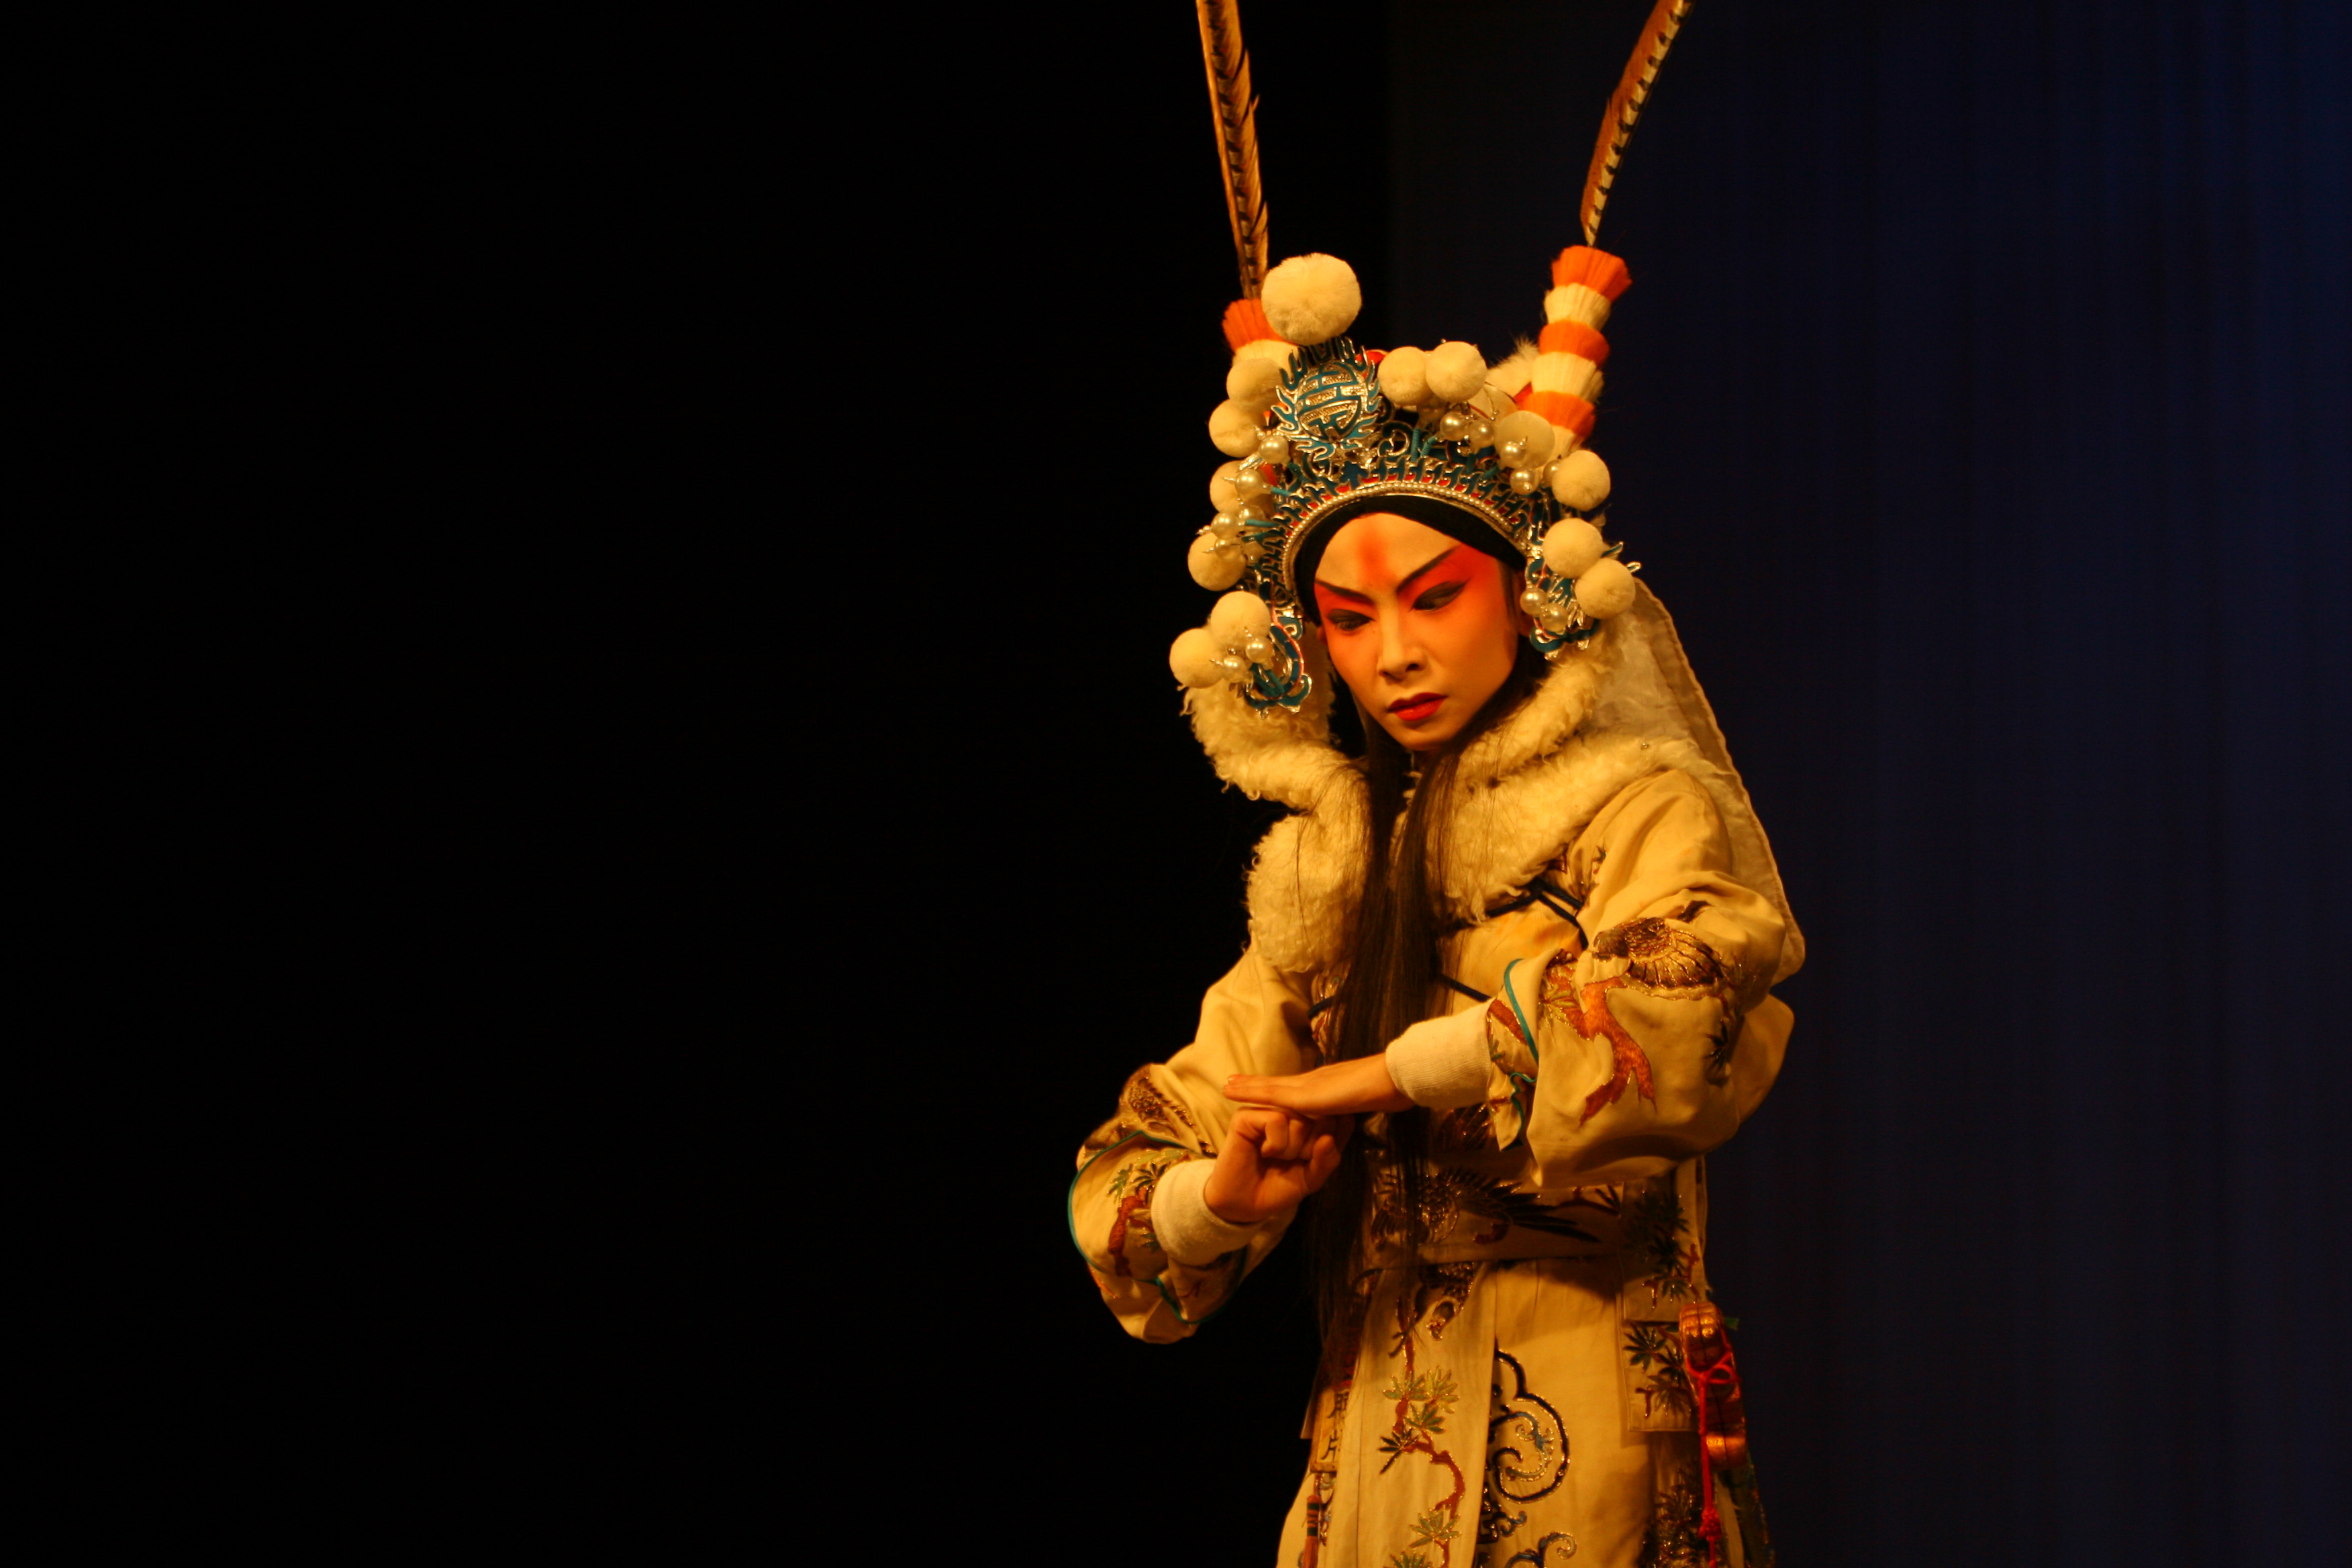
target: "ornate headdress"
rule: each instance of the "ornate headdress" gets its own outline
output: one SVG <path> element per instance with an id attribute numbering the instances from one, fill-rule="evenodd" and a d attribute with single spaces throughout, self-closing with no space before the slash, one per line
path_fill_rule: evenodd
<path id="1" fill-rule="evenodd" d="M 1251 708 L 1298 710 L 1313 689 L 1303 626 L 1308 585 L 1299 575 L 1338 523 L 1389 502 L 1396 509 L 1486 531 L 1525 567 L 1521 602 L 1533 646 L 1549 660 L 1585 647 L 1601 625 L 1635 602 L 1634 570 L 1601 535 L 1611 483 L 1607 466 L 1587 447 L 1609 348 L 1601 328 L 1631 279 L 1622 261 L 1588 245 L 1570 246 L 1553 262 L 1541 335 L 1494 367 L 1468 342 L 1371 351 L 1344 336 L 1362 304 L 1355 273 L 1338 258 L 1309 254 L 1266 269 L 1266 212 L 1259 188 L 1250 72 L 1230 0 L 1197 0 L 1244 294 L 1227 310 L 1223 326 L 1235 357 L 1208 432 L 1227 458 L 1208 487 L 1215 515 L 1192 541 L 1188 565 L 1202 587 L 1224 591 L 1204 626 L 1181 635 L 1171 651 L 1171 669 L 1190 688 L 1236 681 Z M 1688 0 L 1660 0 L 1612 104 L 1587 180 L 1580 217 L 1591 241 L 1623 147 Z"/>

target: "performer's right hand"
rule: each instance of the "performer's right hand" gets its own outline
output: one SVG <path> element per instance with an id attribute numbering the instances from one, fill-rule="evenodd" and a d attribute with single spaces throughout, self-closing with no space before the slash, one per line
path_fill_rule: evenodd
<path id="1" fill-rule="evenodd" d="M 1229 1224 L 1247 1225 L 1292 1208 L 1328 1182 L 1353 1130 L 1353 1117 L 1301 1118 L 1276 1109 L 1250 1108 L 1237 1112 L 1202 1193 L 1210 1211 Z"/>

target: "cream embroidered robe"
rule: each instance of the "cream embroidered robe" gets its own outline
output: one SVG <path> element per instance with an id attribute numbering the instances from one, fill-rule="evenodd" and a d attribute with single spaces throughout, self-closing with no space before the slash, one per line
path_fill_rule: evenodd
<path id="1" fill-rule="evenodd" d="M 1310 1456 L 1276 1561 L 1284 1568 L 1457 1568 L 1472 1564 L 1622 1568 L 1705 1562 L 1697 1448 L 1675 1321 L 1681 1304 L 1705 1295 L 1706 1152 L 1733 1133 L 1770 1087 L 1789 1037 L 1790 1011 L 1765 990 L 1780 962 L 1785 923 L 1772 900 L 1731 879 L 1732 851 L 1716 802 L 1691 776 L 1669 767 L 1635 777 L 1602 806 L 1537 879 L 1445 943 L 1444 973 L 1488 1002 L 1448 991 L 1432 999 L 1432 1013 L 1484 1005 L 1491 1066 L 1485 1104 L 1433 1115 L 1430 1239 L 1416 1269 L 1399 1255 L 1394 1208 L 1376 1204 L 1366 1308 L 1349 1379 L 1325 1379 L 1309 1416 Z M 1130 1332 L 1151 1342 L 1181 1338 L 1216 1313 L 1282 1236 L 1289 1216 L 1269 1220 L 1246 1247 L 1199 1269 L 1173 1263 L 1154 1243 L 1150 1200 L 1159 1175 L 1181 1161 L 1213 1157 L 1235 1110 L 1220 1090 L 1229 1073 L 1294 1074 L 1318 1065 L 1309 1011 L 1332 977 L 1279 970 L 1253 949 L 1206 994 L 1194 1043 L 1129 1079 L 1117 1115 L 1086 1142 L 1070 1196 L 1070 1227 L 1105 1300 Z M 1769 1562 L 1752 1491 L 1717 1485 L 1723 1562 Z"/>

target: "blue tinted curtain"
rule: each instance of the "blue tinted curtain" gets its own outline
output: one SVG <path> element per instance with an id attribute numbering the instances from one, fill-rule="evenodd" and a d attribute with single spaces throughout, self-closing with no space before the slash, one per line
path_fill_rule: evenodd
<path id="1" fill-rule="evenodd" d="M 2258 1563 L 2338 1552 L 2347 1307 L 2343 1161 L 2347 770 L 2347 30 L 2341 7 L 2176 3 L 1749 5 L 1699 0 L 1635 136 L 1600 238 L 1631 264 L 1594 443 L 1619 476 L 1614 525 L 1678 619 L 1779 849 L 1811 948 L 1787 1073 L 1769 1105 L 1716 1161 L 1715 1275 L 1739 1336 L 1766 1493 L 1791 1561 L 1851 1563 Z M 1477 334 L 1491 355 L 1540 323 L 1541 260 L 1570 241 L 1593 116 L 1547 99 L 1568 7 L 1400 5 L 1391 18 L 1391 315 L 1399 342 Z M 1477 113 L 1462 113 L 1463 78 L 1486 84 Z"/>

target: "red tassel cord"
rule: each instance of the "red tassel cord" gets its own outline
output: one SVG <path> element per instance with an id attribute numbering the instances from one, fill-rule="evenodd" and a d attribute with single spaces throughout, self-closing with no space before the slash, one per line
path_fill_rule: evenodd
<path id="1" fill-rule="evenodd" d="M 1685 1371 L 1692 1390 L 1700 1445 L 1703 1508 L 1701 1531 L 1708 1542 L 1709 1568 L 1717 1568 L 1723 1525 L 1717 1504 L 1715 1480 L 1716 1471 L 1736 1472 L 1748 1463 L 1748 1446 L 1743 1405 L 1735 1358 L 1717 1307 L 1703 1302 L 1685 1306 L 1680 1312 Z"/>

